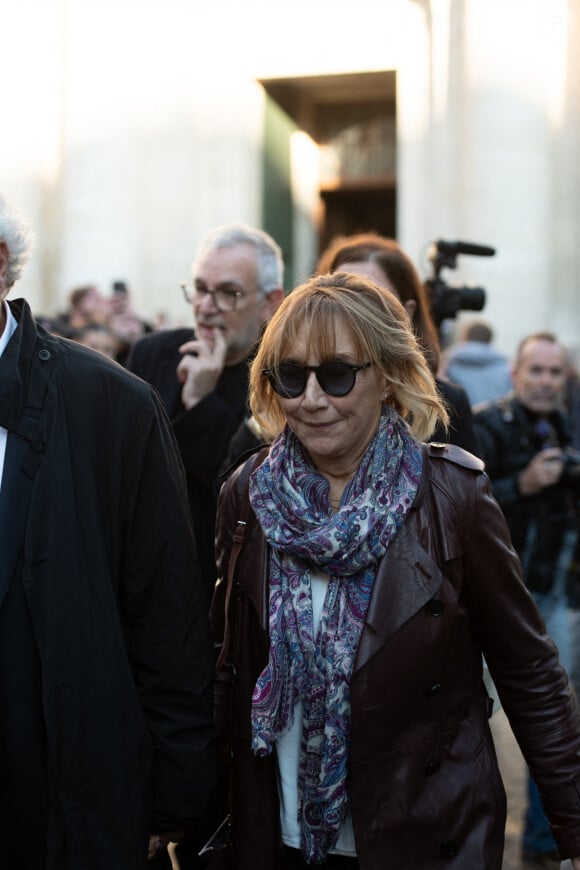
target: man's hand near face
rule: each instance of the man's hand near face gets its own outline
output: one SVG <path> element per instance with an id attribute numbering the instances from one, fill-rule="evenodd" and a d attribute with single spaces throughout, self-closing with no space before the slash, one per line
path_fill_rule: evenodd
<path id="1" fill-rule="evenodd" d="M 177 367 L 177 377 L 182 386 L 181 396 L 184 407 L 189 410 L 195 406 L 215 389 L 224 367 L 227 347 L 224 335 L 221 330 L 216 328 L 210 342 L 200 339 L 193 340 L 182 345 L 179 350 L 184 355 Z"/>

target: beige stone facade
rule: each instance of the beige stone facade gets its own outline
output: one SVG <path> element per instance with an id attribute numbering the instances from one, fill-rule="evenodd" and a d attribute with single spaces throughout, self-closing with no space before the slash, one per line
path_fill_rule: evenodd
<path id="1" fill-rule="evenodd" d="M 427 243 L 435 238 L 464 239 L 496 247 L 495 258 L 460 258 L 457 271 L 444 274 L 449 281 L 484 285 L 488 295 L 484 314 L 496 328 L 496 344 L 510 354 L 521 335 L 540 328 L 553 328 L 573 348 L 580 344 L 579 266 L 580 194 L 580 0 L 310 0 L 277 5 L 266 0 L 100 0 L 20 0 L 3 13 L 3 126 L 0 141 L 0 188 L 21 205 L 37 232 L 37 252 L 20 288 L 37 310 L 49 313 L 60 307 L 72 286 L 93 281 L 106 291 L 115 279 L 127 280 L 141 309 L 150 316 L 163 308 L 175 322 L 187 318 L 178 291 L 202 234 L 217 224 L 240 220 L 263 226 L 280 240 L 288 261 L 289 283 L 307 275 L 326 236 L 338 228 L 372 228 L 393 232 L 428 277 Z"/>

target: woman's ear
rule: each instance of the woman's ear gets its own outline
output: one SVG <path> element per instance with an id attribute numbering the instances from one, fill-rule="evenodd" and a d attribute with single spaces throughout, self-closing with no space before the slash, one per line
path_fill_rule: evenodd
<path id="1" fill-rule="evenodd" d="M 417 301 L 410 299 L 403 303 L 403 305 L 412 321 L 416 313 L 417 307 Z"/>

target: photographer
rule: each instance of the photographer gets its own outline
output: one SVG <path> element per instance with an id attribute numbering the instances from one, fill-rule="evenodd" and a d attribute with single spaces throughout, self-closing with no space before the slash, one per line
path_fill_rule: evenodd
<path id="1" fill-rule="evenodd" d="M 548 631 L 559 648 L 561 662 L 568 670 L 570 665 L 570 635 L 566 596 L 566 583 L 576 539 L 576 512 L 580 480 L 580 468 L 575 458 L 577 454 L 569 448 L 570 439 L 565 418 L 561 411 L 565 381 L 565 352 L 552 333 L 540 332 L 523 339 L 517 350 L 512 372 L 514 393 L 481 407 L 475 415 L 475 422 L 494 494 L 506 517 L 514 546 L 521 560 L 526 584 L 534 596 L 545 619 Z M 534 784 L 529 780 L 529 804 L 526 819 L 523 848 L 525 859 L 548 866 L 551 856 L 556 863 L 555 845 Z"/>

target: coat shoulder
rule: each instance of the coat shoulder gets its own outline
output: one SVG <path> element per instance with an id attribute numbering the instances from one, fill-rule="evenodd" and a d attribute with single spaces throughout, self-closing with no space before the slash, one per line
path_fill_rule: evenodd
<path id="1" fill-rule="evenodd" d="M 55 347 L 57 359 L 55 369 L 56 378 L 70 401 L 83 396 L 83 401 L 92 400 L 100 406 L 105 395 L 111 404 L 121 408 L 152 408 L 157 405 L 156 394 L 152 387 L 136 375 L 128 371 L 120 365 L 97 351 L 87 348 L 67 339 L 59 338 Z"/>
<path id="2" fill-rule="evenodd" d="M 440 442 L 430 442 L 425 445 L 425 449 L 430 459 L 447 461 L 464 468 L 479 472 L 483 472 L 485 467 L 484 462 L 473 454 L 456 445 Z"/>
<path id="3" fill-rule="evenodd" d="M 268 453 L 268 447 L 263 445 L 259 445 L 241 455 L 231 467 L 224 472 L 221 479 L 221 489 L 224 496 L 235 492 L 237 500 L 245 497 L 248 487 L 249 478 L 251 474 L 264 460 Z"/>

